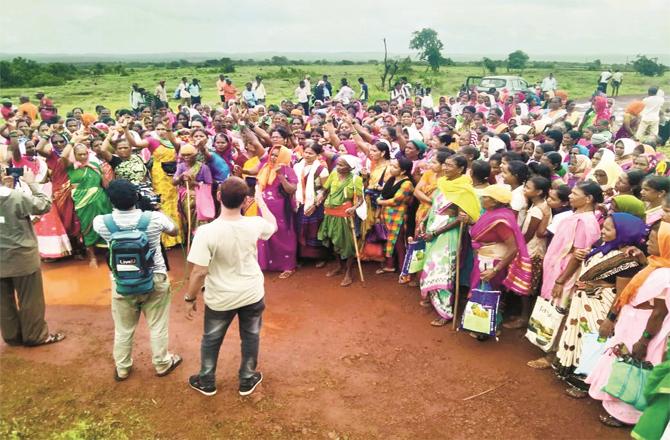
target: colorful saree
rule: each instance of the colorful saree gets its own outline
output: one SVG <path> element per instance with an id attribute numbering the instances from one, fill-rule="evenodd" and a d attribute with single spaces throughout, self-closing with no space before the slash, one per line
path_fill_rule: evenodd
<path id="1" fill-rule="evenodd" d="M 472 247 L 476 250 L 474 264 L 470 280 L 472 286 L 480 285 L 481 273 L 485 270 L 492 269 L 509 251 L 504 242 L 510 235 L 514 237 L 517 249 L 517 255 L 506 270 L 500 271 L 489 283 L 493 290 L 499 290 L 503 286 L 516 294 L 525 296 L 529 295 L 532 275 L 532 265 L 524 237 L 518 225 L 515 213 L 510 208 L 502 207 L 484 213 L 471 229 Z"/>

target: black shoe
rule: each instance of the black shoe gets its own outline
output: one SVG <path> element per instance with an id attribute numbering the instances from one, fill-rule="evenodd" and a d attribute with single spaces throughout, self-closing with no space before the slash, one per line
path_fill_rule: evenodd
<path id="1" fill-rule="evenodd" d="M 247 379 L 243 379 L 240 381 L 239 392 L 240 396 L 246 396 L 252 394 L 256 388 L 262 381 L 263 377 L 262 373 L 258 372 L 251 377 Z"/>
<path id="2" fill-rule="evenodd" d="M 199 375 L 196 374 L 189 377 L 189 384 L 192 388 L 206 396 L 212 396 L 216 394 L 217 390 L 215 385 L 207 386 L 201 384 Z"/>

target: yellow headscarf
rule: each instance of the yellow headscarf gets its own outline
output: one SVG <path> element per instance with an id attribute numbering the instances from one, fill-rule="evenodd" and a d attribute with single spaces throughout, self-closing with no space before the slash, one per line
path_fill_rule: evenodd
<path id="1" fill-rule="evenodd" d="M 619 177 L 623 172 L 621 166 L 614 161 L 607 161 L 601 160 L 591 171 L 586 179 L 596 180 L 595 173 L 597 170 L 601 170 L 605 172 L 607 176 L 607 186 L 613 187 Z"/>
<path id="2" fill-rule="evenodd" d="M 482 191 L 481 195 L 491 198 L 503 204 L 510 204 L 512 197 L 512 193 L 507 185 L 498 184 L 494 184 L 487 187 Z"/>
<path id="3" fill-rule="evenodd" d="M 278 147 L 273 147 L 270 151 L 268 160 L 260 170 L 257 177 L 257 181 L 260 188 L 262 191 L 267 185 L 271 185 L 274 181 L 276 177 L 276 172 L 273 168 L 277 165 L 283 165 L 287 166 L 290 164 L 291 156 L 291 150 L 283 146 Z M 272 157 L 272 152 L 278 148 L 279 152 L 276 162 L 273 164 L 271 163 Z"/>
<path id="4" fill-rule="evenodd" d="M 480 202 L 475 192 L 470 176 L 463 175 L 453 180 L 449 180 L 444 177 L 440 177 L 437 182 L 438 189 L 445 195 L 446 199 L 455 204 L 470 217 L 472 221 L 476 221 L 480 218 L 481 208 Z"/>

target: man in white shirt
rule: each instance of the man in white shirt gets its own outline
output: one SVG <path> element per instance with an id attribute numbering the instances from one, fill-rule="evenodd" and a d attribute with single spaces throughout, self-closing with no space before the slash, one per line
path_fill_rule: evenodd
<path id="1" fill-rule="evenodd" d="M 541 89 L 543 94 L 545 98 L 551 99 L 555 96 L 555 92 L 557 88 L 557 82 L 555 78 L 551 72 L 549 76 L 544 78 L 541 83 Z"/>
<path id="2" fill-rule="evenodd" d="M 640 121 L 638 129 L 636 133 L 636 138 L 641 141 L 646 135 L 658 135 L 660 119 L 660 113 L 661 109 L 664 104 L 664 98 L 662 94 L 659 95 L 657 87 L 650 87 L 648 90 L 648 96 L 643 99 L 644 108 L 640 114 Z"/>
<path id="3" fill-rule="evenodd" d="M 299 103 L 302 107 L 305 115 L 309 115 L 309 97 L 310 93 L 309 89 L 306 84 L 305 80 L 301 80 L 298 87 L 294 91 L 295 96 Z"/>
<path id="4" fill-rule="evenodd" d="M 431 94 L 432 90 L 429 86 L 425 89 L 425 93 L 424 95 L 421 99 L 421 105 L 422 109 L 433 109 L 434 107 L 434 102 Z"/>
<path id="5" fill-rule="evenodd" d="M 256 190 L 256 200 L 262 217 L 245 217 L 241 215 L 241 207 L 247 198 L 248 187 L 245 181 L 237 177 L 230 177 L 221 184 L 217 196 L 222 204 L 220 216 L 211 223 L 198 227 L 187 259 L 193 266 L 187 291 L 185 295 L 187 318 L 193 319 L 197 297 L 204 282 L 204 301 L 205 305 L 204 332 L 201 344 L 201 368 L 199 373 L 189 377 L 189 383 L 192 388 L 208 396 L 216 395 L 215 375 L 219 351 L 227 330 L 233 319 L 238 315 L 241 340 L 241 365 L 239 371 L 239 394 L 243 396 L 251 394 L 262 380 L 262 374 L 256 370 L 263 310 L 265 309 L 264 299 L 264 277 L 257 260 L 257 241 L 269 239 L 277 230 L 276 220 L 265 204 L 260 191 Z"/>
<path id="6" fill-rule="evenodd" d="M 255 80 L 252 85 L 252 89 L 257 99 L 257 103 L 261 105 L 265 104 L 266 96 L 266 91 L 264 85 L 260 76 L 256 76 Z"/>
<path id="7" fill-rule="evenodd" d="M 152 362 L 158 376 L 165 376 L 174 370 L 182 361 L 181 356 L 168 352 L 168 328 L 171 297 L 170 283 L 167 273 L 167 267 L 160 247 L 161 233 L 176 237 L 179 231 L 169 218 L 161 212 L 150 212 L 151 219 L 145 231 L 151 248 L 154 252 L 153 267 L 154 290 L 148 293 L 139 295 L 120 295 L 112 281 L 112 315 L 114 323 L 114 339 L 113 356 L 116 364 L 114 377 L 116 381 L 122 381 L 128 378 L 133 364 L 131 355 L 134 335 L 141 311 L 145 316 L 151 335 Z M 115 179 L 108 185 L 107 192 L 113 206 L 112 219 L 119 230 L 134 230 L 144 212 L 136 208 L 139 199 L 137 186 L 124 179 Z M 109 244 L 111 233 L 104 220 L 105 215 L 99 215 L 94 218 L 92 228 Z"/>
<path id="8" fill-rule="evenodd" d="M 610 69 L 604 70 L 606 71 L 601 72 L 598 82 L 598 89 L 602 91 L 602 92 L 606 94 L 607 92 L 607 87 L 608 83 L 612 77 L 612 73 Z"/>
<path id="9" fill-rule="evenodd" d="M 341 87 L 334 99 L 335 100 L 341 101 L 343 105 L 348 105 L 355 94 L 354 90 L 348 86 L 348 82 L 346 78 L 341 78 Z"/>
<path id="10" fill-rule="evenodd" d="M 160 80 L 155 90 L 155 94 L 160 102 L 166 105 L 167 105 L 168 100 L 167 91 L 165 85 L 165 80 Z"/>
<path id="11" fill-rule="evenodd" d="M 137 83 L 133 83 L 132 86 L 130 96 L 130 105 L 133 112 L 138 112 L 144 103 L 144 99 Z"/>

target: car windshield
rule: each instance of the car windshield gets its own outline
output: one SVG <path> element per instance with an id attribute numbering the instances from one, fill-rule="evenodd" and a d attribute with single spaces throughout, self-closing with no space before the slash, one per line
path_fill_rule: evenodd
<path id="1" fill-rule="evenodd" d="M 480 87 L 491 88 L 493 87 L 496 88 L 504 87 L 506 84 L 506 80 L 498 78 L 485 78 L 483 79 L 482 79 L 479 85 Z"/>

